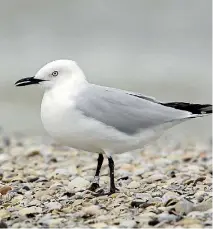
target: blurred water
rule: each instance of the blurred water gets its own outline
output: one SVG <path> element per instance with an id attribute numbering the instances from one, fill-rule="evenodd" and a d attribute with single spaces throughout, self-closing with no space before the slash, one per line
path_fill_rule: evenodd
<path id="1" fill-rule="evenodd" d="M 35 87 L 21 88 L 14 88 L 14 82 L 23 77 L 32 76 L 44 64 L 55 59 L 66 58 L 76 60 L 82 68 L 91 82 L 140 92 L 154 96 L 161 100 L 172 101 L 186 101 L 198 103 L 211 103 L 211 0 L 133 0 L 89 0 L 38 0 L 34 1 L 24 0 L 15 1 L 11 0 L 2 0 L 0 10 L 0 51 L 1 72 L 0 103 L 1 107 L 0 124 L 7 132 L 21 132 L 38 135 L 44 133 L 40 120 L 40 104 L 42 91 Z M 211 132 L 211 116 L 201 120 L 194 120 L 175 128 L 174 133 L 189 134 L 200 138 L 209 136 Z"/>

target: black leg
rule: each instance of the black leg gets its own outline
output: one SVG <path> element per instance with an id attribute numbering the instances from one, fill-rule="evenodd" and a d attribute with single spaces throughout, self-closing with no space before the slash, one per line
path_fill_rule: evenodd
<path id="1" fill-rule="evenodd" d="M 110 178 L 110 193 L 108 194 L 112 194 L 116 192 L 116 190 L 119 190 L 115 187 L 114 176 L 114 162 L 111 156 L 110 158 L 109 156 L 108 161 L 109 166 Z"/>
<path id="2" fill-rule="evenodd" d="M 94 178 L 94 179 L 90 187 L 89 188 L 90 191 L 95 191 L 98 187 L 99 189 L 99 180 L 100 172 L 103 162 L 104 159 L 103 154 L 100 153 L 97 162 L 98 160 L 98 162 L 95 175 Z"/>

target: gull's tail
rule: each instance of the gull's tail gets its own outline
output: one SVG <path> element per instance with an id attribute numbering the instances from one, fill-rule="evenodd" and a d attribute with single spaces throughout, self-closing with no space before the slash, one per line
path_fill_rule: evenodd
<path id="1" fill-rule="evenodd" d="M 180 110 L 191 112 L 194 115 L 202 116 L 203 115 L 211 114 L 212 112 L 212 105 L 210 104 L 194 104 L 182 102 L 170 102 L 168 103 L 161 103 L 162 105 L 174 108 Z"/>

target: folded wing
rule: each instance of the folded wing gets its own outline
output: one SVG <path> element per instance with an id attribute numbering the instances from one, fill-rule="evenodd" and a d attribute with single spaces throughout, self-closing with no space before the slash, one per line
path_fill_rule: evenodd
<path id="1" fill-rule="evenodd" d="M 80 93 L 76 99 L 76 108 L 80 111 L 86 116 L 93 119 L 97 120 L 126 134 L 133 135 L 137 133 L 142 129 L 151 128 L 165 123 L 190 117 L 190 112 L 176 109 L 162 105 L 156 100 L 153 98 L 144 96 L 144 95 L 137 93 L 119 90 L 112 88 L 104 87 L 96 85 L 90 84 L 85 90 Z"/>

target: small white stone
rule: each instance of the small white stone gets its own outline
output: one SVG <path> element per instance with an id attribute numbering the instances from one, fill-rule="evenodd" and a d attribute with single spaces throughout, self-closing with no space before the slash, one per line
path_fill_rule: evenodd
<path id="1" fill-rule="evenodd" d="M 142 213 L 138 216 L 135 217 L 135 220 L 139 222 L 141 223 L 139 224 L 148 224 L 148 223 L 151 219 L 156 217 L 156 214 L 152 212 L 144 212 Z"/>
<path id="2" fill-rule="evenodd" d="M 61 183 L 57 182 L 56 182 L 52 184 L 49 189 L 52 190 L 56 190 L 63 186 Z"/>
<path id="3" fill-rule="evenodd" d="M 62 224 L 62 221 L 66 220 L 63 218 L 54 218 L 56 219 L 52 219 L 48 222 L 47 222 L 50 228 L 56 228 L 56 226 L 60 224 L 61 222 Z"/>
<path id="4" fill-rule="evenodd" d="M 165 175 L 161 174 L 155 174 L 151 176 L 148 178 L 149 183 L 150 182 L 158 181 L 162 180 L 166 180 L 167 177 Z"/>
<path id="5" fill-rule="evenodd" d="M 75 199 L 83 199 L 84 193 L 85 192 L 76 192 L 75 195 Z"/>
<path id="6" fill-rule="evenodd" d="M 211 193 L 210 192 L 202 191 L 197 191 L 194 196 L 198 201 L 201 197 L 202 198 L 204 199 L 206 197 L 211 196 Z"/>
<path id="7" fill-rule="evenodd" d="M 189 217 L 190 217 L 194 219 L 201 217 L 205 217 L 204 216 L 205 213 L 203 212 L 197 211 L 193 211 L 191 212 L 186 216 Z"/>
<path id="8" fill-rule="evenodd" d="M 41 203 L 39 200 L 33 199 L 30 203 L 29 201 L 29 205 L 37 206 L 42 204 Z"/>
<path id="9" fill-rule="evenodd" d="M 191 202 L 185 199 L 180 200 L 175 206 L 175 209 L 177 213 L 181 214 L 185 214 L 183 213 L 187 214 L 193 210 L 193 205 L 195 205 Z"/>
<path id="10" fill-rule="evenodd" d="M 68 169 L 59 168 L 55 170 L 55 174 L 58 174 L 68 176 L 70 175 L 70 173 Z"/>
<path id="11" fill-rule="evenodd" d="M 77 173 L 77 171 L 76 166 L 74 166 L 70 167 L 65 169 L 66 168 L 59 168 L 55 170 L 55 174 L 58 174 L 66 176 L 76 175 Z"/>
<path id="12" fill-rule="evenodd" d="M 168 165 L 171 163 L 171 160 L 170 160 L 166 158 L 159 158 L 155 163 L 156 166 L 158 167 Z"/>
<path id="13" fill-rule="evenodd" d="M 52 196 L 48 195 L 44 195 L 43 196 L 42 195 L 40 199 L 43 203 L 43 201 L 51 200 L 52 198 Z"/>
<path id="14" fill-rule="evenodd" d="M 29 207 L 21 209 L 19 212 L 20 215 L 25 215 L 37 213 L 42 213 L 42 208 L 40 207 L 31 206 L 33 207 Z"/>
<path id="15" fill-rule="evenodd" d="M 136 176 L 138 176 L 143 174 L 147 171 L 146 170 L 145 168 L 137 168 L 139 169 L 135 169 L 134 174 Z"/>
<path id="16" fill-rule="evenodd" d="M 173 192 L 169 192 L 171 191 L 167 192 L 162 196 L 162 203 L 165 204 L 170 200 L 173 199 L 179 199 L 180 197 L 177 193 Z"/>
<path id="17" fill-rule="evenodd" d="M 212 198 L 210 198 L 206 200 L 201 203 L 198 204 L 193 207 L 194 212 L 195 211 L 198 211 L 203 212 L 208 210 L 212 208 Z"/>
<path id="18" fill-rule="evenodd" d="M 126 187 L 130 189 L 135 189 L 140 187 L 140 183 L 136 181 L 133 181 Z"/>
<path id="19" fill-rule="evenodd" d="M 122 220 L 120 224 L 120 227 L 123 228 L 134 228 L 136 226 L 136 222 L 133 220 Z"/>
<path id="20" fill-rule="evenodd" d="M 10 217 L 11 216 L 10 212 L 4 209 L 1 209 L 0 212 L 0 219 L 5 219 Z"/>
<path id="21" fill-rule="evenodd" d="M 82 208 L 82 213 L 83 211 L 84 215 L 98 215 L 100 212 L 100 207 L 96 205 L 92 205 L 87 207 Z"/>
<path id="22" fill-rule="evenodd" d="M 102 222 L 98 222 L 100 223 L 91 224 L 91 227 L 94 228 L 107 228 L 108 227 L 107 224 L 106 224 Z"/>
<path id="23" fill-rule="evenodd" d="M 155 197 L 151 199 L 151 202 L 160 203 L 162 203 L 162 198 L 160 197 Z"/>
<path id="24" fill-rule="evenodd" d="M 75 178 L 68 184 L 68 188 L 72 190 L 72 189 L 77 188 L 82 189 L 87 187 L 88 185 L 89 187 L 90 182 L 81 177 L 77 177 Z"/>
<path id="25" fill-rule="evenodd" d="M 50 202 L 46 204 L 46 207 L 50 208 L 48 209 L 50 210 L 54 210 L 61 209 L 62 205 L 58 202 Z"/>
<path id="26" fill-rule="evenodd" d="M 72 205 L 74 207 L 82 204 L 83 200 L 81 199 L 77 199 L 77 201 L 76 199 Z"/>
<path id="27" fill-rule="evenodd" d="M 146 202 L 152 199 L 152 196 L 150 194 L 146 193 L 136 193 L 135 196 L 136 199 L 140 199 L 144 202 Z"/>
<path id="28" fill-rule="evenodd" d="M 175 221 L 177 218 L 177 216 L 172 214 L 169 214 L 164 212 L 164 213 L 159 214 L 158 217 L 159 222 L 166 221 Z"/>
<path id="29" fill-rule="evenodd" d="M 2 163 L 8 160 L 9 156 L 6 154 L 0 154 L 0 162 Z"/>
<path id="30" fill-rule="evenodd" d="M 130 163 L 136 159 L 134 157 L 131 153 L 127 152 L 126 153 L 118 154 L 117 157 L 118 157 L 117 162 L 120 163 L 118 162 L 123 163 Z"/>

